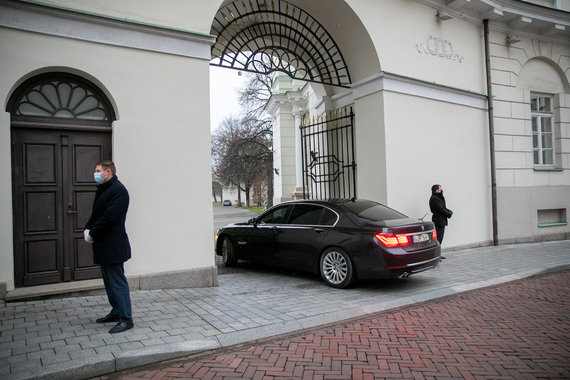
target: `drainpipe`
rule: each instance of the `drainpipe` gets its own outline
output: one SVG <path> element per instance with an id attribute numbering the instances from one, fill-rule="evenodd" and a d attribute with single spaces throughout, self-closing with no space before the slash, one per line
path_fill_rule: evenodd
<path id="1" fill-rule="evenodd" d="M 485 53 L 486 76 L 487 84 L 488 116 L 490 151 L 491 177 L 492 212 L 493 234 L 493 245 L 498 246 L 497 198 L 497 188 L 496 175 L 495 154 L 494 127 L 494 115 L 492 89 L 491 74 L 490 52 L 489 49 L 489 19 L 483 20 L 484 31 Z"/>

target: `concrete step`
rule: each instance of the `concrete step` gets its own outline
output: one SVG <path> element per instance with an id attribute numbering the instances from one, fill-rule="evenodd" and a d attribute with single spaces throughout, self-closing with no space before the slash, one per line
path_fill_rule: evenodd
<path id="1" fill-rule="evenodd" d="M 44 298 L 48 298 L 52 296 L 73 296 L 86 295 L 90 292 L 104 289 L 103 279 L 94 279 L 90 280 L 67 282 L 54 284 L 17 288 L 6 293 L 5 300 L 7 302 L 35 300 Z"/>

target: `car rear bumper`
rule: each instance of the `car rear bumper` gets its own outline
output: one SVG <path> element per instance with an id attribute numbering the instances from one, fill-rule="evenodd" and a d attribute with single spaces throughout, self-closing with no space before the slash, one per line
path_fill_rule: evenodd
<path id="1" fill-rule="evenodd" d="M 375 249 L 370 251 L 366 258 L 360 257 L 355 260 L 357 275 L 359 279 L 372 279 L 387 278 L 406 277 L 410 275 L 434 268 L 440 263 L 441 257 L 441 247 L 439 244 L 430 248 L 413 252 L 407 252 L 400 248 L 384 250 Z"/>
<path id="2" fill-rule="evenodd" d="M 408 265 L 393 267 L 389 268 L 391 272 L 393 277 L 397 277 L 402 278 L 408 277 L 410 275 L 425 271 L 431 269 L 435 268 L 441 261 L 441 257 L 439 256 L 432 259 L 421 262 L 413 263 Z"/>

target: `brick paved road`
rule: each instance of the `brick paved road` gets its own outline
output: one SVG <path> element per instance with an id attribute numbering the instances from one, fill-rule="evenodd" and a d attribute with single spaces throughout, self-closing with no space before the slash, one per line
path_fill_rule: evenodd
<path id="1" fill-rule="evenodd" d="M 446 378 L 499 379 L 570 378 L 570 272 L 562 272 L 475 291 L 389 312 L 374 315 L 278 338 L 177 360 L 103 377 L 103 379 L 171 379 L 188 378 L 211 379 L 372 379 L 395 378 L 436 379 Z"/>

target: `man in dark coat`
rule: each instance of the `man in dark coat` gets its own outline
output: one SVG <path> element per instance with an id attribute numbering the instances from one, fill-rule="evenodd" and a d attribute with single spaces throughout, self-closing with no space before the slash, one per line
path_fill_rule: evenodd
<path id="1" fill-rule="evenodd" d="M 433 214 L 432 216 L 432 220 L 436 228 L 437 238 L 440 244 L 442 243 L 446 226 L 448 225 L 448 219 L 453 215 L 452 211 L 446 208 L 446 202 L 444 197 L 442 187 L 437 184 L 433 185 L 431 189 L 432 193 L 429 203 L 430 209 Z"/>
<path id="2" fill-rule="evenodd" d="M 99 264 L 108 298 L 112 308 L 108 315 L 97 319 L 96 323 L 119 322 L 108 331 L 112 334 L 122 332 L 134 327 L 133 323 L 129 287 L 124 271 L 124 263 L 131 258 L 131 249 L 125 226 L 125 222 L 129 203 L 129 195 L 127 189 L 118 179 L 113 161 L 101 161 L 96 164 L 94 179 L 98 184 L 91 215 L 85 227 L 84 234 L 85 239 L 88 243 L 92 243 L 95 264 Z"/>

